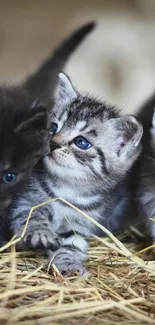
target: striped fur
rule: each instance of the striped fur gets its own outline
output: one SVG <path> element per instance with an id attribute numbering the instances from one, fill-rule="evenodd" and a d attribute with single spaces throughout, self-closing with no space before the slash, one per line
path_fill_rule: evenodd
<path id="1" fill-rule="evenodd" d="M 122 221 L 123 212 L 127 205 L 128 201 L 128 196 L 127 189 L 123 188 L 122 180 L 127 174 L 130 168 L 140 152 L 140 141 L 142 134 L 142 128 L 133 116 L 128 116 L 120 117 L 116 109 L 99 102 L 89 97 L 82 96 L 76 92 L 68 78 L 61 73 L 58 97 L 54 108 L 51 114 L 51 122 L 58 123 L 58 133 L 54 135 L 50 144 L 51 150 L 50 154 L 37 164 L 27 185 L 19 195 L 11 212 L 12 232 L 20 235 L 25 223 L 29 211 L 31 207 L 49 199 L 55 197 L 62 197 L 86 213 L 112 231 L 116 231 L 125 226 Z M 26 236 L 21 244 L 33 248 L 51 249 L 50 253 L 50 257 L 55 257 L 53 261 L 62 272 L 78 270 L 81 274 L 85 272 L 82 262 L 86 257 L 87 244 L 84 238 L 94 234 L 99 235 L 104 235 L 97 227 L 78 212 L 66 205 L 61 201 L 56 201 L 38 209 L 33 214 L 28 226 Z M 91 147 L 84 151 L 75 145 L 74 140 L 79 135 L 84 137 L 91 143 Z M 56 255 L 52 253 L 56 248 Z"/>

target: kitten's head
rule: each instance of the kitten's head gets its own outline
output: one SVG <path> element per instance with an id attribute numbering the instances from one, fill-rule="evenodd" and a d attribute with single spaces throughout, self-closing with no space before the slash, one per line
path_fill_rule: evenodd
<path id="1" fill-rule="evenodd" d="M 33 167 L 40 157 L 48 152 L 49 148 L 49 132 L 47 132 L 49 125 L 48 113 L 47 108 L 40 106 L 35 106 L 34 102 L 28 94 L 26 90 L 16 87 L 12 88 L 2 87 L 0 89 L 0 163 L 0 198 L 4 197 L 5 201 L 8 195 L 14 190 L 21 180 L 28 176 Z"/>
<path id="2" fill-rule="evenodd" d="M 78 180 L 87 182 L 100 181 L 109 187 L 123 178 L 126 174 L 140 153 L 141 147 L 140 142 L 142 135 L 142 127 L 135 118 L 131 115 L 120 117 L 116 109 L 105 104 L 100 103 L 89 97 L 84 97 L 78 94 L 74 88 L 66 75 L 61 73 L 60 78 L 59 90 L 56 104 L 52 112 L 51 121 L 51 132 L 55 133 L 51 143 L 51 154 L 44 160 L 49 171 L 64 179 L 73 181 Z"/>

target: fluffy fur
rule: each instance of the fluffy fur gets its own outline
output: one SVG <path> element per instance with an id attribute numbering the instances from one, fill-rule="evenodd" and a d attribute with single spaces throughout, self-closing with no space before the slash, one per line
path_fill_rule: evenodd
<path id="1" fill-rule="evenodd" d="M 60 45 L 48 60 L 44 62 L 42 66 L 19 87 L 18 86 L 10 87 L 0 87 L 0 172 L 0 212 L 1 224 L 0 231 L 2 235 L 1 245 L 2 244 L 4 235 L 4 230 L 8 227 L 7 210 L 12 200 L 12 198 L 25 180 L 29 177 L 33 167 L 40 158 L 48 153 L 49 149 L 49 111 L 53 106 L 55 97 L 55 93 L 58 80 L 58 74 L 64 65 L 70 54 L 74 51 L 84 38 L 94 27 L 94 23 L 89 23 L 75 31 L 71 36 Z M 4 182 L 5 175 L 9 175 L 13 173 L 14 181 L 9 183 Z"/>
<path id="2" fill-rule="evenodd" d="M 51 113 L 51 126 L 58 125 L 57 131 L 50 143 L 51 153 L 37 164 L 26 187 L 19 194 L 10 215 L 12 228 L 14 234 L 20 235 L 26 221 L 29 210 L 32 206 L 48 200 L 53 197 L 57 197 L 61 196 L 88 214 L 93 218 L 112 231 L 116 231 L 125 226 L 126 222 L 122 223 L 122 216 L 128 202 L 128 198 L 126 190 L 122 184 L 122 181 L 139 155 L 141 149 L 140 142 L 142 134 L 142 127 L 133 116 L 126 116 L 120 117 L 118 112 L 115 108 L 99 102 L 89 97 L 80 95 L 73 87 L 69 79 L 61 72 L 60 77 L 59 91 L 55 106 Z M 50 248 L 53 252 L 57 248 L 56 255 L 51 252 L 50 255 L 61 272 L 72 271 L 78 270 L 82 274 L 85 270 L 81 263 L 86 257 L 87 243 L 84 238 L 93 234 L 103 235 L 98 228 L 73 209 L 67 206 L 62 201 L 58 201 L 52 204 L 48 204 L 34 212 L 30 220 L 24 240 L 21 243 L 22 247 L 26 246 L 34 249 L 40 248 L 46 251 Z M 86 150 L 79 148 L 79 142 L 81 143 L 79 136 L 84 138 L 89 146 Z"/>

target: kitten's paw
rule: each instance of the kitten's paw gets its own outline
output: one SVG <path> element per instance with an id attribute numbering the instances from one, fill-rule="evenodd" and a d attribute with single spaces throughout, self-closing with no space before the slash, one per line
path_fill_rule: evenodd
<path id="1" fill-rule="evenodd" d="M 64 248 L 60 249 L 54 254 L 52 253 L 50 257 L 50 260 L 48 268 L 49 273 L 53 273 L 53 269 L 52 264 L 54 264 L 60 272 L 61 274 L 66 275 L 77 274 L 77 273 L 86 278 L 87 278 L 91 275 L 90 274 L 83 265 L 82 262 L 85 258 L 84 258 L 78 255 L 82 255 L 87 256 L 81 252 L 74 252 L 74 256 L 70 256 L 67 254 L 66 254 L 63 252 Z"/>
<path id="2" fill-rule="evenodd" d="M 30 249 L 51 249 L 54 251 L 58 249 L 60 247 L 61 241 L 60 237 L 49 229 L 34 229 L 32 228 L 27 231 L 25 236 L 23 240 L 24 246 L 28 247 Z"/>
<path id="3" fill-rule="evenodd" d="M 66 261 L 65 265 L 64 263 L 63 265 L 59 260 L 55 259 L 54 259 L 52 263 L 52 264 L 57 265 L 56 266 L 58 270 L 63 275 L 64 275 L 68 276 L 73 274 L 77 274 L 77 273 L 84 277 L 88 278 L 90 275 L 90 274 L 84 266 L 80 263 L 74 263 L 74 264 L 70 261 Z M 53 271 L 52 265 L 48 268 L 50 274 L 54 272 Z"/>

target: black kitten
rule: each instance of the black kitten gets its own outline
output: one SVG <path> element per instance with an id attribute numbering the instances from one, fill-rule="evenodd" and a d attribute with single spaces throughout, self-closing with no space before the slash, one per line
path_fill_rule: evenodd
<path id="1" fill-rule="evenodd" d="M 4 235 L 4 223 L 7 224 L 5 215 L 10 204 L 13 196 L 22 184 L 29 176 L 33 167 L 41 156 L 47 155 L 49 149 L 49 145 L 48 141 L 49 137 L 49 114 L 54 103 L 55 92 L 58 80 L 58 74 L 71 54 L 77 47 L 88 33 L 94 28 L 94 23 L 90 23 L 75 31 L 74 33 L 57 48 L 54 54 L 46 61 L 43 64 L 36 73 L 31 76 L 20 86 L 7 87 L 1 86 L 0 89 L 0 170 L 0 203 L 1 233 L 0 238 L 3 239 Z"/>
<path id="2" fill-rule="evenodd" d="M 148 99 L 144 105 L 140 109 L 137 113 L 137 117 L 141 122 L 143 126 L 144 131 L 142 139 L 143 149 L 139 158 L 135 164 L 130 177 L 129 181 L 130 187 L 130 191 L 132 200 L 131 204 L 133 208 L 133 214 L 138 217 L 134 221 L 140 229 L 144 235 L 144 236 L 149 235 L 152 239 L 153 243 L 155 243 L 155 115 L 154 111 L 155 105 L 155 94 L 150 99 Z M 154 221 L 150 220 L 151 217 Z"/>

